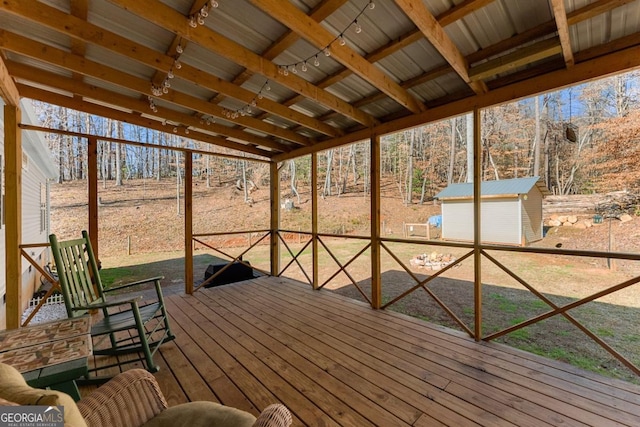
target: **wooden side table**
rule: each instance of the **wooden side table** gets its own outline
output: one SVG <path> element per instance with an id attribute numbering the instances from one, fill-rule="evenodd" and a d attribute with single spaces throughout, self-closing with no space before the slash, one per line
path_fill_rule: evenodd
<path id="1" fill-rule="evenodd" d="M 74 380 L 88 374 L 88 358 L 92 352 L 90 329 L 91 325 L 90 318 L 86 317 L 68 319 L 0 332 L 0 362 L 14 366 L 23 376 L 30 386 L 40 388 L 50 388 L 62 391 L 72 396 L 75 400 L 79 400 L 80 396 Z"/>

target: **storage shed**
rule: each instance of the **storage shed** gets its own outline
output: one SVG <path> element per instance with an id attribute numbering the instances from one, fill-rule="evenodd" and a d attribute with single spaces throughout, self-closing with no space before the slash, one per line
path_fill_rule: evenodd
<path id="1" fill-rule="evenodd" d="M 481 185 L 481 240 L 486 243 L 494 243 L 524 246 L 543 238 L 542 200 L 545 196 L 551 194 L 539 177 L 528 177 L 512 179 L 491 181 L 484 181 Z M 473 183 L 462 183 L 450 185 L 434 197 L 442 202 L 442 238 L 446 240 L 473 241 Z"/>

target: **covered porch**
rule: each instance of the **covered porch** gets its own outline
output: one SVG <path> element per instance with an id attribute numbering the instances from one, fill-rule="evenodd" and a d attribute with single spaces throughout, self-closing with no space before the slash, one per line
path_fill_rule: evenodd
<path id="1" fill-rule="evenodd" d="M 212 400 L 257 413 L 268 404 L 279 401 L 288 406 L 294 415 L 294 425 L 369 426 L 404 426 L 471 425 L 502 426 L 585 425 L 600 426 L 640 424 L 640 386 L 610 379 L 496 343 L 478 343 L 466 335 L 390 311 L 371 310 L 369 306 L 324 290 L 314 291 L 308 286 L 290 279 L 274 277 L 262 277 L 253 280 L 199 291 L 189 296 L 179 292 L 168 297 L 167 302 L 178 339 L 162 347 L 157 358 L 162 367 L 156 376 L 170 405 L 196 400 Z"/>

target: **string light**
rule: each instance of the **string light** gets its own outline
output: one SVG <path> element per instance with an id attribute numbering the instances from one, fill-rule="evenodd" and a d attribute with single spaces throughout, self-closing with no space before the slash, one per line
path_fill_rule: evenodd
<path id="1" fill-rule="evenodd" d="M 241 116 L 251 115 L 253 111 L 252 108 L 257 107 L 258 100 L 264 99 L 264 92 L 270 91 L 271 89 L 268 79 L 262 86 L 258 92 L 249 103 L 242 107 L 234 110 L 230 109 L 226 109 L 222 112 L 224 116 L 229 119 L 236 119 Z"/>
<path id="2" fill-rule="evenodd" d="M 174 61 L 163 81 L 157 85 L 152 83 L 151 88 L 151 92 L 153 96 L 160 97 L 164 94 L 167 94 L 171 85 L 170 81 L 175 77 L 175 71 L 181 68 L 182 66 L 179 59 L 181 54 L 184 52 L 184 48 L 182 46 L 182 40 L 176 45 L 176 53 L 173 57 Z"/>
<path id="3" fill-rule="evenodd" d="M 205 21 L 205 18 L 207 18 L 211 9 L 218 8 L 219 5 L 217 1 L 211 0 L 203 5 L 200 10 L 190 16 L 189 20 L 189 24 L 192 28 L 196 28 L 200 25 L 204 25 Z"/>
<path id="4" fill-rule="evenodd" d="M 363 7 L 357 15 L 344 30 L 337 35 L 334 39 L 325 46 L 317 51 L 317 52 L 302 60 L 297 62 L 286 64 L 278 64 L 278 73 L 287 77 L 290 73 L 297 74 L 299 69 L 305 73 L 308 69 L 308 64 L 311 63 L 317 67 L 320 65 L 319 56 L 322 52 L 326 57 L 331 57 L 331 45 L 338 40 L 340 46 L 346 45 L 345 34 L 349 28 L 353 27 L 356 34 L 360 34 L 363 30 L 361 25 L 358 20 L 367 10 L 373 10 L 375 6 L 374 0 L 369 0 L 367 4 Z"/>
<path id="5" fill-rule="evenodd" d="M 175 47 L 176 53 L 173 57 L 174 61 L 163 81 L 158 85 L 152 83 L 151 88 L 151 92 L 153 96 L 160 97 L 164 94 L 168 93 L 171 86 L 170 80 L 175 77 L 175 70 L 181 69 L 182 65 L 180 61 L 180 56 L 184 53 L 184 48 L 182 45 L 182 39 Z M 203 5 L 200 9 L 189 17 L 189 24 L 192 28 L 196 28 L 200 25 L 204 25 L 207 17 L 212 9 L 218 8 L 219 4 L 216 0 L 210 0 Z M 150 107 L 153 111 L 153 106 L 150 99 Z"/>

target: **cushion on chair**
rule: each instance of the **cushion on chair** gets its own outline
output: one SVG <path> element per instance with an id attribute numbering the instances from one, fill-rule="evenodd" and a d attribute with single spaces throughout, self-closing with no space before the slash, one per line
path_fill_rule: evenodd
<path id="1" fill-rule="evenodd" d="M 252 427 L 257 419 L 252 415 L 244 411 L 234 408 L 207 401 L 197 401 L 174 406 L 167 409 L 143 425 L 143 427 L 177 427 L 181 426 L 196 427 Z"/>
<path id="2" fill-rule="evenodd" d="M 66 394 L 58 391 L 38 389 L 30 387 L 19 372 L 11 366 L 6 364 L 0 363 L 0 398 L 21 405 L 25 405 L 64 406 L 65 420 L 65 425 L 77 427 L 86 427 L 87 425 L 81 415 L 74 400 Z"/>

